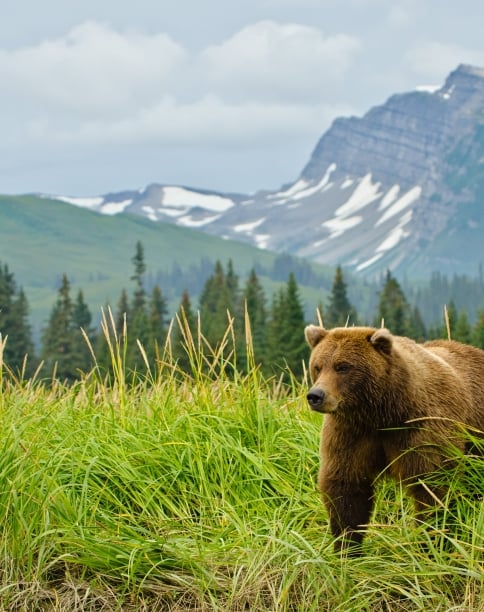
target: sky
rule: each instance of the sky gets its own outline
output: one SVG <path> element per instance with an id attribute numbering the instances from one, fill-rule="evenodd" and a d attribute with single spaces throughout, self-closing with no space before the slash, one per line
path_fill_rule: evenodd
<path id="1" fill-rule="evenodd" d="M 248 194 L 261 189 L 276 189 L 297 179 L 320 137 L 337 117 L 363 114 L 392 95 L 424 86 L 442 84 L 448 74 L 462 63 L 484 67 L 484 3 L 480 0 L 445 2 L 439 0 L 178 0 L 174 3 L 163 0 L 0 0 L 0 193 L 41 193 L 83 196 L 138 189 L 157 183 Z"/>

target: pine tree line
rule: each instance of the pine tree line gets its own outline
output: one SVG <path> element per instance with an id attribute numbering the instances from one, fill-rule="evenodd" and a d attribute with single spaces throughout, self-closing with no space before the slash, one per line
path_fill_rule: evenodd
<path id="1" fill-rule="evenodd" d="M 22 289 L 18 289 L 13 275 L 6 264 L 0 266 L 0 339 L 7 337 L 3 354 L 3 361 L 16 371 L 22 371 L 25 366 L 29 368 L 27 373 L 31 373 L 30 364 L 24 364 L 25 355 L 32 355 L 34 349 L 32 337 L 32 330 L 28 320 L 29 310 L 27 299 Z"/>
<path id="2" fill-rule="evenodd" d="M 71 286 L 68 278 L 64 273 L 56 301 L 53 307 L 47 324 L 42 333 L 42 345 L 40 357 L 44 364 L 46 370 L 61 380 L 73 380 L 78 377 L 81 372 L 87 372 L 91 367 L 91 356 L 88 345 L 81 331 L 81 328 L 87 336 L 94 336 L 95 330 L 91 327 L 92 316 L 84 298 L 82 290 L 78 291 L 76 299 L 73 301 L 71 297 Z"/>
<path id="3" fill-rule="evenodd" d="M 456 274 L 450 278 L 439 272 L 434 272 L 428 281 L 416 283 L 403 279 L 401 286 L 409 303 L 418 307 L 422 320 L 429 326 L 442 319 L 443 304 L 449 304 L 452 300 L 459 310 L 465 310 L 472 325 L 477 319 L 478 313 L 484 303 L 484 274 L 480 265 L 476 275 Z M 275 257 L 272 265 L 266 266 L 256 262 L 253 269 L 259 277 L 264 277 L 276 282 L 286 282 L 290 273 L 294 274 L 298 284 L 330 292 L 335 271 L 315 269 L 308 261 L 298 259 L 288 254 L 282 253 Z M 177 300 L 187 286 L 193 295 L 199 295 L 203 289 L 205 281 L 213 271 L 213 262 L 204 256 L 197 264 L 183 270 L 176 261 L 169 271 L 148 272 L 145 281 L 148 292 L 156 284 L 166 289 L 166 296 L 170 301 Z M 385 281 L 385 274 L 378 280 L 363 280 L 348 274 L 349 282 L 348 294 L 354 303 L 358 303 L 361 317 L 370 320 L 378 306 L 378 296 Z"/>
<path id="4" fill-rule="evenodd" d="M 211 275 L 204 281 L 196 309 L 192 303 L 188 290 L 183 291 L 178 311 L 171 322 L 166 296 L 158 284 L 151 285 L 148 292 L 147 273 L 142 243 L 137 242 L 133 258 L 132 293 L 123 288 L 116 306 L 105 305 L 104 312 L 112 314 L 113 328 L 128 372 L 141 372 L 164 357 L 163 352 L 167 344 L 181 371 L 191 371 L 193 356 L 187 348 L 190 343 L 220 358 L 220 367 L 234 367 L 246 373 L 254 362 L 265 375 L 287 375 L 288 370 L 296 377 L 303 375 L 303 362 L 307 360 L 308 352 L 303 333 L 307 317 L 295 274 L 290 271 L 285 283 L 268 299 L 256 269 L 252 269 L 245 282 L 241 283 L 230 259 L 225 267 L 218 260 Z M 12 370 L 29 376 L 42 360 L 43 371 L 61 380 L 74 381 L 94 366 L 93 353 L 98 367 L 109 373 L 111 358 L 105 335 L 92 325 L 92 316 L 80 289 L 72 299 L 70 282 L 66 274 L 62 277 L 56 300 L 42 334 L 39 355 L 35 357 L 31 328 L 28 321 L 28 303 L 23 290 L 17 288 L 13 275 L 5 264 L 0 270 L 0 334 L 8 337 L 2 361 Z M 328 300 L 315 307 L 313 321 L 318 313 L 326 327 L 360 324 L 384 325 L 396 334 L 409 336 L 419 341 L 448 335 L 446 323 L 426 329 L 418 308 L 410 305 L 399 282 L 388 271 L 383 282 L 373 320 L 361 319 L 348 297 L 348 288 L 339 265 L 335 272 Z M 484 308 L 479 311 L 475 324 L 471 325 L 465 309 L 458 310 L 451 301 L 447 308 L 452 338 L 484 348 Z"/>
<path id="5" fill-rule="evenodd" d="M 484 303 L 484 277 L 482 266 L 479 266 L 478 273 L 475 278 L 465 275 L 456 274 L 449 278 L 439 272 L 434 272 L 427 283 L 423 287 L 404 281 L 402 283 L 404 291 L 411 303 L 417 305 L 425 321 L 430 324 L 441 319 L 442 313 L 442 304 L 448 305 L 452 302 L 459 311 L 465 311 L 470 321 L 476 321 Z"/>

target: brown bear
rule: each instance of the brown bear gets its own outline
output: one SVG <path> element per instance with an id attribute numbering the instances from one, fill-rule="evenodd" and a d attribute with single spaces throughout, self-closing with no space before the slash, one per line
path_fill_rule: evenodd
<path id="1" fill-rule="evenodd" d="M 357 554 L 372 511 L 375 479 L 384 473 L 403 482 L 414 499 L 418 513 L 436 504 L 434 495 L 442 493 L 431 490 L 422 478 L 447 464 L 446 445 L 452 444 L 465 451 L 462 432 L 466 426 L 477 432 L 484 432 L 484 351 L 453 341 L 438 340 L 419 344 L 406 337 L 394 336 L 387 330 L 368 327 L 342 327 L 329 330 L 310 324 L 305 330 L 306 339 L 311 348 L 310 372 L 313 385 L 306 396 L 311 408 L 325 414 L 322 432 L 321 461 L 318 484 L 329 515 L 332 534 L 337 537 L 335 547 Z"/>

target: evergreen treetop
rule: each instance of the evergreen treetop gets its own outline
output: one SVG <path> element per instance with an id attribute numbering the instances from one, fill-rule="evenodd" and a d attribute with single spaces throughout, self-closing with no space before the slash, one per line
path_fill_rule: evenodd
<path id="1" fill-rule="evenodd" d="M 344 280 L 342 268 L 338 265 L 336 269 L 331 292 L 329 299 L 329 304 L 324 313 L 323 321 L 325 326 L 329 328 L 334 327 L 339 327 L 356 323 L 356 312 L 349 300 L 347 294 L 347 286 Z"/>
<path id="2" fill-rule="evenodd" d="M 72 381 L 79 377 L 79 370 L 84 366 L 83 359 L 79 354 L 81 332 L 74 318 L 75 306 L 70 296 L 71 286 L 67 275 L 63 274 L 56 302 L 52 308 L 48 323 L 42 334 L 42 356 L 49 375 L 55 371 L 58 379 Z M 83 312 L 82 317 L 86 320 L 91 316 L 86 313 L 81 293 L 77 300 L 78 312 Z"/>

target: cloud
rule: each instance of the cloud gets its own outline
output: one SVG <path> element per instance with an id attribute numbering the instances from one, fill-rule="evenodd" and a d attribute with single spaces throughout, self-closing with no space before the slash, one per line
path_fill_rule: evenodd
<path id="1" fill-rule="evenodd" d="M 393 6 L 389 8 L 388 17 L 388 22 L 390 26 L 399 28 L 402 27 L 406 27 L 412 24 L 415 18 L 415 14 L 414 11 L 410 11 L 402 6 Z"/>
<path id="2" fill-rule="evenodd" d="M 350 6 L 348 10 L 355 9 L 363 12 L 370 12 L 378 14 L 378 22 L 393 29 L 405 28 L 411 26 L 415 26 L 417 21 L 422 18 L 422 14 L 426 9 L 425 4 L 418 0 L 400 0 L 390 3 L 386 0 L 350 0 Z"/>
<path id="3" fill-rule="evenodd" d="M 146 97 L 151 98 L 162 93 L 168 77 L 184 63 L 187 54 L 185 50 L 163 33 L 151 36 L 134 32 L 120 33 L 100 23 L 88 22 L 71 29 L 65 36 L 33 46 L 8 51 L 0 50 L 0 81 L 9 84 L 9 95 L 16 97 L 21 104 L 26 104 L 32 99 L 46 111 L 66 111 L 86 116 L 97 113 L 116 113 L 139 105 Z"/>
<path id="4" fill-rule="evenodd" d="M 257 102 L 242 103 L 229 103 L 213 95 L 207 95 L 195 102 L 180 103 L 169 96 L 150 108 L 143 108 L 130 116 L 108 122 L 96 120 L 81 122 L 73 126 L 59 129 L 48 123 L 40 123 L 35 126 L 35 139 L 40 143 L 49 138 L 61 145 L 99 145 L 155 143 L 160 141 L 164 145 L 191 144 L 230 145 L 235 143 L 239 146 L 259 144 L 266 144 L 267 140 L 282 141 L 293 138 L 298 139 L 313 135 L 321 125 L 328 126 L 334 117 L 352 111 L 347 105 L 336 106 L 325 104 L 306 106 L 299 104 L 286 105 L 274 103 L 270 104 Z"/>
<path id="5" fill-rule="evenodd" d="M 244 28 L 226 40 L 196 52 L 190 52 L 164 33 L 119 32 L 101 23 L 87 22 L 72 29 L 63 36 L 33 46 L 10 50 L 0 50 L 0 81 L 9 84 L 9 95 L 0 99 L 0 146 L 25 146 L 29 143 L 75 145 L 111 143 L 128 144 L 134 142 L 234 144 L 321 132 L 336 114 L 350 110 L 335 93 L 351 67 L 360 46 L 358 40 L 344 34 L 326 37 L 318 29 L 306 26 L 263 21 Z M 5 118 L 18 116 L 13 122 Z M 1 112 L 8 106 L 10 113 Z"/>
<path id="6" fill-rule="evenodd" d="M 413 47 L 405 54 L 403 62 L 406 67 L 413 72 L 416 76 L 427 80 L 433 84 L 438 84 L 442 82 L 450 71 L 454 69 L 460 64 L 470 64 L 480 66 L 484 65 L 484 52 L 480 50 L 469 49 L 459 45 L 453 44 L 446 44 L 434 41 L 430 41 Z"/>
<path id="7" fill-rule="evenodd" d="M 200 62 L 204 74 L 216 91 L 227 92 L 233 97 L 239 99 L 284 100 L 290 101 L 311 98 L 331 97 L 332 88 L 344 79 L 345 74 L 351 66 L 360 47 L 360 42 L 354 37 L 343 34 L 325 37 L 319 29 L 297 24 L 279 24 L 272 21 L 262 21 L 244 28 L 223 43 L 209 47 L 202 52 Z"/>

